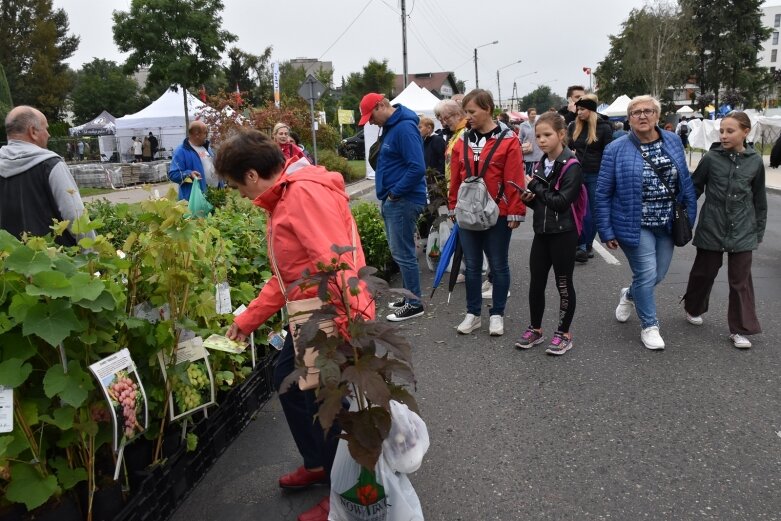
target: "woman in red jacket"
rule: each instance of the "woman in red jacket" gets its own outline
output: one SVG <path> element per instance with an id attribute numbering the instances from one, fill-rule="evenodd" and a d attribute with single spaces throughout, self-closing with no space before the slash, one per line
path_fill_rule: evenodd
<path id="1" fill-rule="evenodd" d="M 291 159 L 298 160 L 305 157 L 303 152 L 293 141 L 290 135 L 290 129 L 288 125 L 282 122 L 275 124 L 273 129 L 272 136 L 274 140 L 282 151 L 285 158 L 287 160 Z"/>
<path id="2" fill-rule="evenodd" d="M 476 231 L 460 228 L 459 232 L 466 268 L 467 315 L 457 329 L 460 334 L 467 334 L 481 327 L 481 277 L 483 254 L 487 257 L 493 280 L 493 296 L 490 314 L 489 335 L 499 336 L 504 334 L 503 319 L 510 279 L 508 256 L 511 233 L 524 219 L 526 208 L 520 197 L 525 185 L 522 154 L 517 136 L 509 129 L 503 130 L 493 119 L 494 103 L 490 92 L 478 88 L 465 95 L 462 104 L 467 115 L 469 130 L 464 132 L 453 148 L 451 160 L 451 174 L 449 196 L 449 210 L 454 214 L 460 186 L 466 178 L 481 174 L 489 193 L 499 207 L 499 217 L 497 223 L 487 230 Z"/>
<path id="3" fill-rule="evenodd" d="M 341 261 L 347 263 L 346 278 L 357 277 L 358 270 L 366 264 L 342 176 L 304 162 L 285 159 L 276 144 L 260 131 L 238 132 L 222 144 L 215 162 L 215 170 L 230 186 L 268 212 L 269 256 L 274 255 L 282 281 L 275 274 L 243 313 L 237 316 L 226 336 L 233 339 L 243 339 L 286 305 L 283 289 L 302 277 L 303 271 L 318 272 L 318 263 L 330 264 L 334 254 L 332 246 L 355 245 L 356 253 L 342 256 Z M 328 482 L 338 440 L 339 428 L 335 425 L 326 436 L 315 417 L 317 406 L 314 390 L 303 391 L 295 384 L 279 397 L 292 434 L 304 461 L 303 466 L 279 479 L 280 488 L 299 489 L 315 484 Z M 288 334 L 274 370 L 274 384 L 277 389 L 295 367 L 295 352 L 292 341 L 292 335 Z M 374 302 L 364 286 L 357 295 L 351 295 L 350 311 L 356 319 L 359 315 L 368 320 L 375 317 Z M 299 516 L 299 521 L 327 521 L 329 504 L 327 496 L 314 509 Z M 300 286 L 288 292 L 288 300 L 293 301 L 317 296 L 317 286 L 303 290 Z M 346 335 L 347 311 L 341 302 L 332 302 L 339 313 L 335 321 L 341 332 Z"/>

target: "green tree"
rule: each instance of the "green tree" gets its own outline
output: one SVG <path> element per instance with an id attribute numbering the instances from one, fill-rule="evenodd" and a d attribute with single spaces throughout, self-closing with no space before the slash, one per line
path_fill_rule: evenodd
<path id="1" fill-rule="evenodd" d="M 360 116 L 359 111 L 359 104 L 361 99 L 366 93 L 373 92 L 382 93 L 388 96 L 392 88 L 395 78 L 395 73 L 388 68 L 388 61 L 384 60 L 381 62 L 371 59 L 361 72 L 351 73 L 344 82 L 340 104 L 343 109 L 351 109 L 355 111 L 356 115 L 355 120 L 358 121 Z"/>
<path id="2" fill-rule="evenodd" d="M 273 99 L 273 93 L 272 76 L 270 60 L 273 47 L 268 46 L 263 53 L 258 55 L 246 52 L 236 47 L 231 48 L 228 53 L 228 64 L 222 67 L 229 89 L 235 90 L 237 83 L 241 92 L 247 92 L 245 101 L 254 106 L 261 106 Z"/>
<path id="3" fill-rule="evenodd" d="M 757 50 L 770 35 L 771 29 L 764 27 L 762 23 L 762 0 L 711 0 L 707 3 L 700 0 L 680 0 L 684 12 L 684 16 L 693 35 L 696 55 L 699 66 L 699 78 L 702 95 L 712 94 L 715 107 L 719 106 L 720 88 L 735 91 L 747 102 L 753 102 L 769 79 L 766 69 L 758 66 Z"/>
<path id="4" fill-rule="evenodd" d="M 694 70 L 693 45 L 690 29 L 679 8 L 674 4 L 662 0 L 647 5 L 640 9 L 633 9 L 625 22 L 619 35 L 610 37 L 610 50 L 606 58 L 599 65 L 595 74 L 599 88 L 599 96 L 605 100 L 613 99 L 622 94 L 633 96 L 648 93 L 660 99 L 669 87 L 682 85 Z"/>
<path id="5" fill-rule="evenodd" d="M 225 51 L 226 44 L 236 40 L 236 35 L 221 29 L 222 19 L 220 15 L 224 7 L 222 0 L 133 0 L 129 12 L 115 11 L 113 15 L 114 25 L 114 40 L 121 52 L 131 52 L 125 64 L 125 72 L 134 72 L 145 66 L 149 66 L 149 79 L 151 83 L 164 82 L 170 85 L 179 84 L 186 90 L 190 87 L 199 86 L 206 81 L 219 69 L 221 53 Z"/>
<path id="6" fill-rule="evenodd" d="M 138 86 L 135 80 L 125 74 L 121 66 L 112 61 L 95 58 L 92 62 L 86 64 L 76 74 L 76 79 L 74 87 L 71 93 L 72 109 L 77 121 L 82 122 L 93 118 L 105 110 L 117 117 L 140 110 L 143 106 L 138 94 Z"/>
<path id="7" fill-rule="evenodd" d="M 0 120 L 3 120 L 12 107 L 14 106 L 7 78 L 5 74 L 4 67 L 0 63 Z"/>
<path id="8" fill-rule="evenodd" d="M 553 93 L 551 88 L 546 85 L 539 85 L 536 89 L 520 99 L 520 108 L 523 110 L 533 107 L 537 109 L 538 113 L 544 112 L 552 107 L 557 108 L 566 104 L 566 100 Z"/>
<path id="9" fill-rule="evenodd" d="M 73 55 L 79 44 L 79 37 L 68 34 L 69 27 L 68 16 L 63 9 L 53 9 L 51 0 L 0 0 L 0 63 L 4 66 L 11 95 L 17 105 L 33 105 L 53 121 L 59 118 L 66 97 L 71 87 L 68 69 L 64 61 Z"/>

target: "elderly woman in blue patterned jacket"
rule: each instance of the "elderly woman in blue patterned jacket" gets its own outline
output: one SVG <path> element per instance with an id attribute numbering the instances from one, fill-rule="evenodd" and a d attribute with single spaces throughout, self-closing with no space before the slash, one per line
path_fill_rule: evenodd
<path id="1" fill-rule="evenodd" d="M 631 128 L 631 133 L 614 141 L 605 149 L 597 183 L 595 212 L 598 229 L 601 239 L 609 249 L 615 250 L 620 246 L 626 256 L 633 274 L 632 286 L 621 289 L 619 303 L 614 314 L 619 322 L 627 322 L 634 307 L 641 322 L 641 339 L 646 348 L 655 350 L 664 349 L 665 345 L 659 331 L 654 292 L 656 287 L 664 278 L 671 262 L 674 246 L 671 230 L 673 207 L 676 200 L 685 204 L 692 226 L 696 217 L 697 200 L 680 139 L 674 133 L 663 130 L 658 126 L 661 108 L 659 101 L 651 96 L 637 96 L 629 104 L 627 110 Z"/>

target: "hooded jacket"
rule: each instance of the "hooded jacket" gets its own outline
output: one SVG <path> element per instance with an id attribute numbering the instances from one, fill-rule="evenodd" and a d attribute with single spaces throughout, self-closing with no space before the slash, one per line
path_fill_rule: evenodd
<path id="1" fill-rule="evenodd" d="M 609 122 L 602 117 L 601 115 L 597 114 L 596 133 L 596 141 L 592 143 L 587 143 L 588 133 L 588 129 L 586 124 L 576 140 L 573 138 L 576 122 L 574 121 L 568 125 L 569 148 L 574 151 L 582 167 L 583 172 L 594 174 L 598 173 L 600 168 L 603 153 L 608 144 L 612 141 L 613 129 Z"/>
<path id="2" fill-rule="evenodd" d="M 643 171 L 646 163 L 632 140 L 637 138 L 632 134 L 628 134 L 610 143 L 604 152 L 597 182 L 595 204 L 592 209 L 602 242 L 607 242 L 616 238 L 622 244 L 635 247 L 639 244 L 642 214 Z M 691 226 L 695 222 L 697 207 L 697 199 L 690 175 L 681 141 L 676 134 L 657 127 L 657 132 L 661 136 L 663 149 L 670 156 L 678 171 L 678 186 L 676 200 L 686 206 Z M 668 231 L 671 231 L 671 219 L 668 223 Z"/>
<path id="3" fill-rule="evenodd" d="M 525 185 L 523 159 L 518 138 L 512 131 L 508 131 L 499 142 L 498 146 L 491 159 L 483 178 L 488 191 L 499 207 L 499 215 L 507 217 L 508 221 L 524 221 L 526 213 L 526 208 L 519 195 L 524 189 Z M 474 172 L 474 154 L 471 147 L 464 141 L 470 139 L 471 131 L 464 131 L 453 147 L 451 159 L 451 174 L 448 201 L 449 209 L 452 215 L 458 200 L 458 192 L 461 185 L 468 176 L 476 176 L 483 168 L 485 161 L 498 138 L 495 134 L 485 141 L 479 162 L 479 172 Z M 467 150 L 468 172 L 464 160 L 464 149 L 465 145 Z"/>
<path id="4" fill-rule="evenodd" d="M 765 185 L 765 173 L 762 157 L 752 148 L 747 147 L 743 153 L 729 152 L 720 146 L 704 155 L 691 178 L 698 196 L 705 193 L 705 199 L 702 205 L 693 241 L 694 246 L 706 250 L 728 252 L 741 252 L 754 250 L 763 238 L 767 217 L 767 203 Z"/>
<path id="5" fill-rule="evenodd" d="M 533 229 L 536 234 L 545 234 L 560 233 L 578 230 L 572 212 L 572 204 L 579 196 L 583 180 L 581 165 L 577 163 L 571 164 L 564 173 L 558 188 L 554 189 L 564 166 L 568 160 L 576 156 L 570 149 L 565 148 L 556 159 L 550 175 L 546 177 L 544 163 L 547 155 L 543 155 L 532 174 L 534 178 L 527 186 L 536 196 L 526 205 L 534 211 L 533 222 Z"/>
<path id="6" fill-rule="evenodd" d="M 348 246 L 354 243 L 356 247 L 355 262 L 351 251 L 340 256 L 351 268 L 345 272 L 347 279 L 357 276 L 357 271 L 365 265 L 365 259 L 357 229 L 349 207 L 349 199 L 341 174 L 327 171 L 324 167 L 310 165 L 304 159 L 295 163 L 288 161 L 284 171 L 272 186 L 254 200 L 254 204 L 266 210 L 269 216 L 268 225 L 269 257 L 274 256 L 283 281 L 279 281 L 275 273 L 244 312 L 235 318 L 235 322 L 244 334 L 248 334 L 256 329 L 275 313 L 284 307 L 286 302 L 280 284 L 286 288 L 301 278 L 305 269 L 316 274 L 318 263 L 330 264 L 335 255 L 332 246 Z M 359 312 L 367 319 L 374 319 L 376 309 L 366 288 L 362 285 L 360 294 L 351 297 L 351 310 L 356 316 Z M 288 300 L 299 300 L 317 296 L 317 287 L 309 288 L 305 291 L 298 287 L 288 293 Z M 345 334 L 346 313 L 343 307 L 337 306 L 340 316 L 334 321 Z"/>
<path id="7" fill-rule="evenodd" d="M 377 198 L 383 201 L 391 194 L 396 198 L 402 198 L 424 206 L 427 202 L 427 191 L 425 173 L 426 168 L 423 152 L 423 144 L 418 127 L 419 118 L 414 112 L 402 105 L 393 105 L 396 109 L 383 126 L 383 134 L 381 148 L 379 154 L 375 178 Z"/>
<path id="8" fill-rule="evenodd" d="M 84 206 L 74 179 L 65 162 L 54 152 L 25 141 L 11 139 L 6 146 L 0 147 L 0 227 L 18 238 L 25 232 L 35 236 L 42 236 L 51 234 L 52 219 L 74 221 L 84 212 Z M 94 237 L 94 232 L 82 235 L 74 234 L 69 230 L 55 240 L 58 244 L 73 246 L 83 236 Z"/>

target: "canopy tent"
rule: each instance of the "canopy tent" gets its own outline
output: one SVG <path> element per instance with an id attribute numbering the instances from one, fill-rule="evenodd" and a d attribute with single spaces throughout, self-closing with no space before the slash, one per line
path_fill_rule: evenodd
<path id="1" fill-rule="evenodd" d="M 170 151 L 181 143 L 186 136 L 183 95 L 181 86 L 174 86 L 176 91 L 168 89 L 155 101 L 137 113 L 127 115 L 116 120 L 116 132 L 118 147 L 121 155 L 126 155 L 132 145 L 132 138 L 147 136 L 150 132 L 158 138 L 158 148 Z M 188 112 L 190 121 L 196 120 L 205 111 L 213 110 L 187 91 L 187 98 Z"/>
<path id="2" fill-rule="evenodd" d="M 687 115 L 692 114 L 695 112 L 694 111 L 690 106 L 686 105 L 676 111 L 676 113 L 682 115 Z"/>
<path id="3" fill-rule="evenodd" d="M 101 114 L 94 119 L 86 123 L 69 129 L 69 134 L 72 136 L 92 136 L 111 135 L 115 134 L 116 126 L 115 122 L 116 118 L 106 111 L 104 110 Z"/>
<path id="4" fill-rule="evenodd" d="M 719 141 L 719 131 L 722 118 L 715 120 L 706 119 L 689 121 L 689 144 L 693 147 L 708 150 L 712 144 Z M 760 142 L 765 141 L 774 142 L 778 135 L 781 128 L 781 116 L 760 116 L 755 113 L 747 113 L 752 123 L 752 127 L 747 138 L 748 142 Z"/>
<path id="5" fill-rule="evenodd" d="M 627 95 L 621 95 L 606 108 L 601 113 L 609 117 L 627 117 L 627 108 L 631 100 Z"/>
<path id="6" fill-rule="evenodd" d="M 434 107 L 441 100 L 424 88 L 420 87 L 413 81 L 397 96 L 390 101 L 391 105 L 400 104 L 411 110 L 417 114 L 429 117 L 433 119 L 435 124 L 435 128 L 441 128 L 441 124 L 434 116 Z M 379 133 L 379 127 L 368 122 L 364 127 L 365 153 L 367 178 L 374 179 L 374 171 L 368 163 L 369 151 L 370 147 L 377 141 Z"/>
<path id="7" fill-rule="evenodd" d="M 527 112 L 512 111 L 508 111 L 507 113 L 512 123 L 520 123 L 528 120 L 528 116 Z"/>

